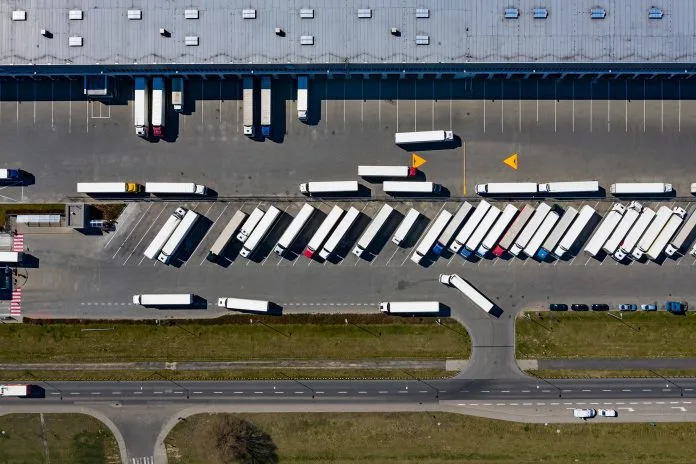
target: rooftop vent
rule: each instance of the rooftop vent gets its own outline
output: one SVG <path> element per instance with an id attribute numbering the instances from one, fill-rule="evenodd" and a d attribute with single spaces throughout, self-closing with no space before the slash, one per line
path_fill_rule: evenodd
<path id="1" fill-rule="evenodd" d="M 519 9 L 517 8 L 506 8 L 504 11 L 504 17 L 507 19 L 517 19 L 519 16 Z"/>
<path id="2" fill-rule="evenodd" d="M 370 9 L 358 9 L 357 16 L 358 14 L 358 18 L 368 19 L 372 17 L 372 10 Z"/>
<path id="3" fill-rule="evenodd" d="M 417 8 L 416 11 L 416 18 L 429 18 L 429 9 L 425 8 Z"/>
<path id="4" fill-rule="evenodd" d="M 83 18 L 83 11 L 81 10 L 70 10 L 69 13 L 69 20 L 82 20 Z"/>
<path id="5" fill-rule="evenodd" d="M 72 47 L 82 47 L 83 45 L 83 37 L 77 36 L 72 36 L 74 37 L 69 37 L 69 46 Z"/>
<path id="6" fill-rule="evenodd" d="M 417 35 L 415 39 L 416 46 L 417 45 L 429 45 L 429 36 L 427 35 Z"/>
<path id="7" fill-rule="evenodd" d="M 655 7 L 651 7 L 649 10 L 649 19 L 662 19 L 664 14 L 663 15 L 663 11 L 659 8 Z"/>
<path id="8" fill-rule="evenodd" d="M 188 46 L 198 46 L 199 44 L 199 37 L 197 36 L 186 36 L 185 39 L 185 45 Z"/>
<path id="9" fill-rule="evenodd" d="M 536 19 L 546 19 L 548 16 L 548 10 L 545 8 L 534 8 L 533 11 L 533 17 Z"/>
<path id="10" fill-rule="evenodd" d="M 242 12 L 242 18 L 245 19 L 256 19 L 256 10 L 254 9 L 244 9 Z"/>
<path id="11" fill-rule="evenodd" d="M 12 20 L 15 21 L 26 21 L 26 11 L 22 10 L 14 10 L 16 11 L 12 11 Z"/>
<path id="12" fill-rule="evenodd" d="M 300 44 L 303 45 L 314 45 L 314 36 L 308 35 L 302 35 L 300 39 Z"/>
<path id="13" fill-rule="evenodd" d="M 131 20 L 141 20 L 142 18 L 142 11 L 140 10 L 130 9 L 132 10 L 128 10 L 127 15 L 128 19 Z"/>
<path id="14" fill-rule="evenodd" d="M 199 19 L 199 10 L 197 9 L 186 9 L 184 13 L 185 20 L 186 19 Z"/>
<path id="15" fill-rule="evenodd" d="M 313 19 L 314 17 L 314 9 L 301 9 L 300 12 L 300 17 L 303 19 Z"/>
<path id="16" fill-rule="evenodd" d="M 604 19 L 606 16 L 606 10 L 603 8 L 598 7 L 596 8 L 592 8 L 591 11 L 591 19 Z"/>

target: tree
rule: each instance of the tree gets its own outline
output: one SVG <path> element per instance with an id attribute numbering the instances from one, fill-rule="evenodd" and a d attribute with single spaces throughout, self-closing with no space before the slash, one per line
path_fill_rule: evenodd
<path id="1" fill-rule="evenodd" d="M 224 414 L 217 414 L 212 418 L 207 429 L 204 434 L 206 445 L 216 460 L 216 464 L 232 464 L 236 463 L 249 464 L 273 464 L 278 463 L 277 448 L 268 434 L 251 422 L 234 415 Z"/>

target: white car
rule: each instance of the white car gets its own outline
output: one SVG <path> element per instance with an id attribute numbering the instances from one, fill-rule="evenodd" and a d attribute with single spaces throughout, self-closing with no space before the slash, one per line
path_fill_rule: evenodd
<path id="1" fill-rule="evenodd" d="M 606 417 L 617 417 L 618 415 L 616 410 L 610 409 L 599 409 L 598 414 L 599 412 L 599 416 Z"/>
<path id="2" fill-rule="evenodd" d="M 596 410 L 591 408 L 589 409 L 581 409 L 577 408 L 573 410 L 574 416 L 574 417 L 578 418 L 582 418 L 584 420 L 590 418 L 592 418 L 596 416 L 597 412 Z"/>

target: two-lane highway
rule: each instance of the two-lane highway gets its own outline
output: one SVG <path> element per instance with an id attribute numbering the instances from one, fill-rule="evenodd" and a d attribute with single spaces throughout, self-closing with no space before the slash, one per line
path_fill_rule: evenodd
<path id="1" fill-rule="evenodd" d="M 672 398 L 677 397 L 696 398 L 696 379 L 617 379 L 585 380 L 554 380 L 527 378 L 508 380 L 474 380 L 454 379 L 431 381 L 414 379 L 405 381 L 355 380 L 346 381 L 340 380 L 322 381 L 298 380 L 232 382 L 219 381 L 191 382 L 158 381 L 154 382 L 38 382 L 38 386 L 44 389 L 40 398 L 30 399 L 3 398 L 3 401 L 42 401 L 51 403 L 73 401 L 136 403 L 155 401 L 160 402 L 179 402 L 214 401 L 218 403 L 254 400 L 285 402 L 314 400 L 319 401 L 365 401 L 421 402 L 442 400 L 529 399 L 547 399 L 554 398 L 577 399 L 606 398 Z"/>

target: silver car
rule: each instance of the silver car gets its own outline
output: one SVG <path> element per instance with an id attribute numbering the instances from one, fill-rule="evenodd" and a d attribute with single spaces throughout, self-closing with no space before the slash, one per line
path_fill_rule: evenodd
<path id="1" fill-rule="evenodd" d="M 599 416 L 604 417 L 617 417 L 618 415 L 616 410 L 610 409 L 599 409 L 598 414 L 599 412 Z"/>

